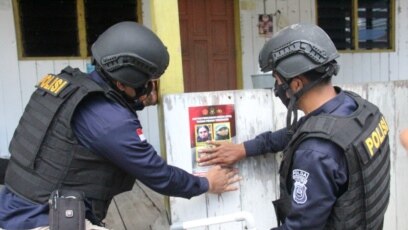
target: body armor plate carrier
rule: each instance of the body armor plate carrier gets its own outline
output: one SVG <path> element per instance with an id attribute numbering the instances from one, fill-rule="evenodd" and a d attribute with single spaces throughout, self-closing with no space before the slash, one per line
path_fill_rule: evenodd
<path id="1" fill-rule="evenodd" d="M 85 196 L 92 201 L 92 209 L 99 222 L 105 217 L 109 204 L 114 195 L 131 190 L 136 179 L 117 167 L 106 159 L 93 153 L 78 143 L 71 126 L 71 119 L 75 110 L 80 102 L 86 97 L 92 94 L 104 94 L 108 97 L 123 104 L 116 92 L 107 87 L 103 88 L 77 69 L 67 67 L 58 75 L 47 75 L 37 86 L 36 90 L 31 97 L 11 141 L 9 149 L 11 156 L 9 166 L 6 173 L 5 184 L 10 190 L 24 198 L 36 203 L 42 204 L 47 203 L 51 193 L 57 189 L 69 189 L 84 192 Z"/>
<path id="2" fill-rule="evenodd" d="M 382 229 L 384 215 L 389 202 L 390 190 L 390 153 L 388 132 L 389 128 L 383 116 L 376 106 L 351 92 L 344 92 L 355 100 L 358 105 L 357 110 L 347 117 L 339 117 L 331 115 L 319 115 L 308 119 L 297 130 L 284 153 L 284 157 L 280 169 L 280 200 L 273 201 L 279 225 L 283 223 L 290 211 L 292 182 L 290 176 L 292 161 L 294 153 L 301 142 L 308 138 L 319 138 L 328 139 L 342 148 L 346 157 L 348 168 L 348 190 L 338 198 L 334 205 L 326 225 L 326 229 Z"/>

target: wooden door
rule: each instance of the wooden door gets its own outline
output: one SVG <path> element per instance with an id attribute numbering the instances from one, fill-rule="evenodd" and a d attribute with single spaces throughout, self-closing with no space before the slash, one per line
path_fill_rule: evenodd
<path id="1" fill-rule="evenodd" d="M 185 92 L 194 92 L 207 91 L 228 90 L 237 89 L 236 62 L 234 25 L 234 0 L 178 0 L 179 11 L 181 39 L 184 85 Z"/>

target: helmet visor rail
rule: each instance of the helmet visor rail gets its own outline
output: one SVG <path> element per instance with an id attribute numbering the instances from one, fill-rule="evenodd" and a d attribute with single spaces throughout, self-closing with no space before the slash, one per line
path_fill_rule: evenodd
<path id="1" fill-rule="evenodd" d="M 119 53 L 121 54 L 117 54 L 104 57 L 101 60 L 101 65 L 104 70 L 109 72 L 113 72 L 118 69 L 128 66 L 133 67 L 138 70 L 150 76 L 162 75 L 161 74 L 163 73 L 158 73 L 158 66 L 155 64 L 143 58 L 136 54 L 126 53 Z"/>
<path id="2" fill-rule="evenodd" d="M 267 63 L 260 63 L 266 65 L 261 66 L 261 70 L 265 72 L 265 71 L 269 71 L 276 68 L 280 60 L 282 60 L 291 55 L 298 54 L 302 54 L 307 57 L 314 62 L 318 64 L 322 64 L 326 62 L 329 58 L 324 50 L 318 46 L 307 41 L 301 40 L 297 40 L 289 43 L 281 47 L 276 49 L 271 52 Z"/>

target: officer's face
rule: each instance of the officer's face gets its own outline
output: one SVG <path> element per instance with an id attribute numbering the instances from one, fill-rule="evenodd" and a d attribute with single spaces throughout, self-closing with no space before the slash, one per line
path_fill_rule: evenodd
<path id="1" fill-rule="evenodd" d="M 118 88 L 124 92 L 129 98 L 132 98 L 136 100 L 136 99 L 142 101 L 144 101 L 146 99 L 147 95 L 143 95 L 138 98 L 134 98 L 136 97 L 136 91 L 133 87 L 127 86 L 123 84 L 120 83 L 121 86 L 119 87 L 118 85 Z"/>
<path id="2" fill-rule="evenodd" d="M 124 90 L 125 94 L 132 98 L 136 96 L 136 92 L 134 88 L 127 86 L 126 85 Z"/>

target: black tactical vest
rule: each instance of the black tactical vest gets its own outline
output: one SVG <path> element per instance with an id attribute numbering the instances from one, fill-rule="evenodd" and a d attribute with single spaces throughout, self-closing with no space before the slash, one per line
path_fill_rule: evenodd
<path id="1" fill-rule="evenodd" d="M 390 190 L 390 167 L 389 128 L 383 116 L 377 107 L 352 92 L 344 92 L 353 98 L 358 105 L 357 110 L 347 117 L 339 117 L 331 115 L 320 115 L 308 118 L 297 130 L 285 151 L 280 170 L 280 200 L 273 201 L 279 225 L 283 223 L 291 208 L 291 198 L 292 180 L 291 175 L 293 155 L 300 143 L 308 138 L 320 138 L 332 141 L 343 149 L 348 165 L 348 187 L 346 192 L 339 197 L 335 203 L 328 220 L 325 229 L 382 229 L 384 215 L 389 202 Z"/>
<path id="2" fill-rule="evenodd" d="M 99 221 L 105 217 L 111 199 L 116 195 L 122 192 L 131 190 L 136 179 L 102 157 L 93 153 L 79 144 L 73 132 L 71 125 L 71 119 L 78 104 L 86 97 L 92 94 L 104 94 L 109 98 L 126 105 L 113 90 L 107 87 L 103 88 L 77 69 L 67 67 L 58 75 L 48 75 L 41 80 L 27 105 L 9 146 L 11 157 L 5 180 L 6 187 L 15 193 L 33 202 L 42 204 L 47 203 L 51 192 L 57 189 L 70 189 L 84 192 L 86 197 L 91 199 L 93 211 Z"/>

